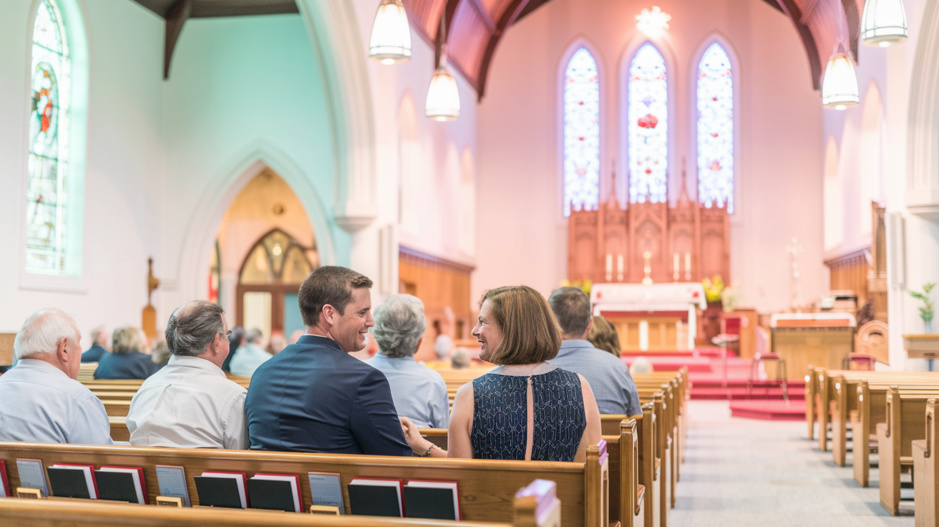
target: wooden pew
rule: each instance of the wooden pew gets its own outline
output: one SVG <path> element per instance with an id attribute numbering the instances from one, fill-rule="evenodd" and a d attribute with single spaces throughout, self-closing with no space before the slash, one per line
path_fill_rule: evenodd
<path id="1" fill-rule="evenodd" d="M 840 373 L 832 376 L 833 382 L 833 390 L 830 415 L 832 452 L 833 459 L 838 466 L 844 466 L 846 461 L 847 441 L 847 425 L 849 420 L 853 423 L 858 420 L 857 415 L 863 396 L 859 397 L 858 387 L 863 383 L 867 384 L 871 395 L 865 403 L 870 404 L 870 397 L 880 397 L 879 401 L 883 401 L 887 389 L 895 384 L 906 390 L 921 389 L 929 391 L 939 389 L 939 377 L 926 375 L 922 377 L 911 372 L 884 372 L 864 371 L 855 376 L 846 376 Z M 885 414 L 877 412 L 878 407 L 873 407 L 875 423 L 884 421 Z M 859 434 L 865 433 L 860 428 L 856 431 L 852 425 L 853 436 L 856 446 Z M 873 433 L 875 429 L 871 428 L 868 432 Z"/>
<path id="2" fill-rule="evenodd" d="M 879 451 L 880 502 L 891 515 L 899 514 L 900 490 L 900 474 L 906 469 L 911 469 L 913 464 L 912 451 L 912 441 L 925 438 L 925 426 L 926 404 L 932 397 L 921 395 L 901 394 L 897 387 L 892 387 L 887 394 L 887 422 L 876 424 Z"/>
<path id="3" fill-rule="evenodd" d="M 72 463 L 140 467 L 144 469 L 149 502 L 153 503 L 159 491 L 155 465 L 184 466 L 191 503 L 198 506 L 199 500 L 193 477 L 207 470 L 235 471 L 253 474 L 258 472 L 300 474 L 304 508 L 312 502 L 306 473 L 310 471 L 340 473 L 348 513 L 348 482 L 357 477 L 445 480 L 459 482 L 462 516 L 468 521 L 511 521 L 513 514 L 512 505 L 516 490 L 536 479 L 545 479 L 557 482 L 558 498 L 565 504 L 562 510 L 562 524 L 608 527 L 608 456 L 605 442 L 589 446 L 586 463 L 534 462 L 385 457 L 376 456 L 194 449 L 152 448 L 26 443 L 0 443 L 0 459 L 5 460 L 11 487 L 21 486 L 15 459 L 40 459 L 45 468 L 55 463 Z"/>
<path id="4" fill-rule="evenodd" d="M 130 403 L 130 399 L 120 399 L 116 400 L 112 399 L 106 399 L 101 401 L 104 404 L 106 412 L 109 417 L 124 417 L 128 414 Z"/>
<path id="5" fill-rule="evenodd" d="M 854 397 L 848 399 L 856 402 L 857 410 L 850 417 L 852 428 L 853 473 L 856 481 L 863 487 L 868 486 L 872 445 L 872 438 L 876 443 L 876 424 L 886 422 L 886 396 L 891 385 L 898 381 L 891 379 L 888 384 L 876 383 L 872 385 L 866 380 L 862 380 L 857 384 Z M 900 393 L 932 393 L 939 394 L 939 386 L 927 384 L 923 385 L 899 385 Z M 840 447 L 835 446 L 839 436 L 833 435 L 833 452 Z M 833 427 L 834 431 L 839 428 L 837 424 Z"/>
<path id="6" fill-rule="evenodd" d="M 130 433 L 127 427 L 125 417 L 123 416 L 109 416 L 110 432 L 111 439 L 116 442 L 120 441 L 129 442 L 130 438 Z"/>
<path id="7" fill-rule="evenodd" d="M 915 480 L 914 492 L 915 510 L 915 527 L 932 527 L 939 524 L 939 473 L 936 462 L 937 449 L 937 423 L 936 419 L 937 399 L 933 398 L 927 401 L 925 416 L 925 439 L 912 441 L 912 452 Z"/>
<path id="8" fill-rule="evenodd" d="M 45 500 L 6 498 L 0 499 L 0 523 L 31 527 L 59 527 L 64 524 L 76 526 L 123 525 L 154 526 L 175 525 L 236 526 L 267 525 L 277 527 L 310 526 L 323 527 L 349 527 L 366 524 L 379 527 L 424 526 L 449 527 L 558 527 L 560 520 L 560 503 L 555 496 L 556 484 L 541 480 L 519 490 L 513 500 L 514 518 L 513 523 L 472 522 L 353 516 L 336 516 L 280 513 L 250 509 L 243 510 L 203 507 L 188 509 L 169 507 L 147 507 L 117 502 L 49 499 Z"/>

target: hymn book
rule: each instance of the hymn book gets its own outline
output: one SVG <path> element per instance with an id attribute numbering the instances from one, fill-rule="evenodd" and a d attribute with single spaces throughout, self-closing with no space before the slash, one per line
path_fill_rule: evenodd
<path id="1" fill-rule="evenodd" d="M 248 507 L 248 497 L 246 493 L 247 479 L 245 473 L 206 471 L 194 478 L 201 506 L 208 506 L 244 509 Z"/>
<path id="2" fill-rule="evenodd" d="M 4 460 L 0 460 L 0 497 L 12 497 L 13 492 L 9 485 L 5 464 Z"/>
<path id="3" fill-rule="evenodd" d="M 282 510 L 288 512 L 302 512 L 302 500 L 299 475 L 267 474 L 258 473 L 248 480 L 248 495 L 253 508 L 273 510 Z"/>
<path id="4" fill-rule="evenodd" d="M 160 496 L 180 498 L 186 507 L 191 506 L 186 483 L 184 468 L 180 466 L 157 465 L 155 466 Z"/>
<path id="5" fill-rule="evenodd" d="M 139 467 L 125 467 L 103 466 L 95 472 L 95 480 L 98 486 L 99 499 L 119 501 L 141 504 L 147 504 L 147 495 L 143 469 Z"/>
<path id="6" fill-rule="evenodd" d="M 404 508 L 402 500 L 402 479 L 356 478 L 351 481 L 348 486 L 351 514 L 357 515 L 404 517 Z"/>
<path id="7" fill-rule="evenodd" d="M 339 514 L 344 514 L 344 504 L 339 473 L 331 473 L 309 472 L 308 475 L 311 493 L 312 503 L 316 506 L 322 506 L 335 507 L 339 512 Z"/>
<path id="8" fill-rule="evenodd" d="M 54 464 L 47 469 L 52 494 L 57 497 L 63 497 L 93 499 L 98 499 L 97 486 L 94 477 L 94 467 L 90 465 L 62 464 Z"/>
<path id="9" fill-rule="evenodd" d="M 459 502 L 458 483 L 454 481 L 439 481 L 411 480 L 403 487 L 404 508 L 406 512 L 405 517 L 416 518 L 461 520 Z"/>
<path id="10" fill-rule="evenodd" d="M 42 462 L 41 460 L 21 459 L 17 459 L 16 462 L 20 483 L 20 487 L 36 489 L 40 491 L 42 497 L 48 497 L 48 492 Z"/>

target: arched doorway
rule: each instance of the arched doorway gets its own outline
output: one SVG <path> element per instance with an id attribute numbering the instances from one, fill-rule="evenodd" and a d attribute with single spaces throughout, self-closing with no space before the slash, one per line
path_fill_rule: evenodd
<path id="1" fill-rule="evenodd" d="M 221 304 L 229 314 L 229 324 L 261 329 L 266 339 L 278 331 L 288 337 L 295 329 L 303 329 L 296 296 L 303 279 L 321 263 L 316 234 L 304 206 L 289 184 L 271 168 L 263 167 L 239 192 L 226 211 L 218 229 L 210 260 L 209 297 Z"/>
<path id="2" fill-rule="evenodd" d="M 247 328 L 259 328 L 268 336 L 276 332 L 288 335 L 292 332 L 304 328 L 297 301 L 299 286 L 314 267 L 307 255 L 315 252 L 315 247 L 305 247 L 280 229 L 273 229 L 257 241 L 243 262 L 236 291 L 236 302 L 237 324 Z"/>

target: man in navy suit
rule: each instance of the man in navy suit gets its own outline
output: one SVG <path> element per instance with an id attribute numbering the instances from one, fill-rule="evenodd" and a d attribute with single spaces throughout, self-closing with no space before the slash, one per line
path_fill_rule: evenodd
<path id="1" fill-rule="evenodd" d="M 383 373 L 348 354 L 364 348 L 368 329 L 375 324 L 371 314 L 370 289 L 373 281 L 359 273 L 343 267 L 328 266 L 315 269 L 304 281 L 299 290 L 298 301 L 306 332 L 300 339 L 258 367 L 251 380 L 245 403 L 251 449 L 381 455 L 411 456 L 413 452 L 405 440 L 393 401 L 389 385 Z"/>

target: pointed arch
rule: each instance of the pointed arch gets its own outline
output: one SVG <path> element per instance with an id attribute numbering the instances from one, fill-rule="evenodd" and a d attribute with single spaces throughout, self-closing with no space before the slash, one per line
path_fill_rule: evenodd
<path id="1" fill-rule="evenodd" d="M 599 206 L 600 194 L 600 173 L 602 132 L 601 113 L 602 95 L 600 66 L 596 54 L 586 42 L 579 38 L 565 53 L 559 69 L 560 89 L 559 106 L 561 114 L 561 153 L 562 208 L 564 216 L 569 216 L 571 209 L 595 209 Z"/>
<path id="2" fill-rule="evenodd" d="M 737 183 L 736 170 L 738 126 L 738 67 L 732 49 L 722 37 L 715 35 L 704 41 L 696 54 L 691 77 L 694 81 L 692 87 L 694 112 L 692 125 L 695 135 L 693 142 L 695 150 L 697 182 L 697 200 L 708 208 L 726 206 L 728 213 L 733 214 L 737 205 Z"/>
<path id="3" fill-rule="evenodd" d="M 665 56 L 656 44 L 647 40 L 640 44 L 629 60 L 624 72 L 626 91 L 626 129 L 630 203 L 645 202 L 666 202 L 668 198 L 669 134 L 670 95 L 669 70 Z"/>
<path id="4" fill-rule="evenodd" d="M 39 0 L 34 3 L 30 19 L 30 87 L 27 95 L 31 109 L 26 129 L 28 148 L 26 182 L 26 199 L 22 266 L 27 276 L 31 274 L 81 280 L 83 265 L 84 180 L 88 93 L 88 47 L 82 11 L 74 0 Z M 52 287 L 70 284 L 49 282 Z"/>

